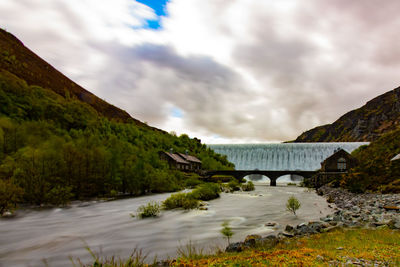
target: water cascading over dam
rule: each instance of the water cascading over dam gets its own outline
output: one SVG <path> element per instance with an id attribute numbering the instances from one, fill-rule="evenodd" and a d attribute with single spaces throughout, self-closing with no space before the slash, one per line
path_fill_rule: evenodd
<path id="1" fill-rule="evenodd" d="M 261 144 L 234 144 L 212 145 L 207 145 L 217 153 L 227 156 L 228 160 L 235 164 L 235 169 L 240 170 L 290 170 L 314 171 L 321 167 L 320 163 L 333 154 L 336 150 L 341 148 L 350 153 L 362 145 L 368 145 L 368 142 L 339 142 L 335 143 L 283 143 Z"/>

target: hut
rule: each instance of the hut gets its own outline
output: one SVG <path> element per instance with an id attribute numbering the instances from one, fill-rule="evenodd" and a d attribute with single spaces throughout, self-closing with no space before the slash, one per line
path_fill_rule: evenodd
<path id="1" fill-rule="evenodd" d="M 324 160 L 321 164 L 321 172 L 347 172 L 347 170 L 353 168 L 357 163 L 356 159 L 343 149 L 337 149 L 333 154 Z"/>
<path id="2" fill-rule="evenodd" d="M 190 169 L 190 163 L 181 157 L 177 154 L 176 153 L 168 152 L 161 151 L 160 153 L 159 151 L 160 159 L 167 161 L 171 169 L 174 169 L 184 171 L 189 171 Z"/>
<path id="3" fill-rule="evenodd" d="M 181 158 L 188 162 L 189 162 L 190 166 L 190 170 L 196 172 L 200 171 L 202 166 L 202 162 L 196 157 L 188 154 L 188 152 L 184 153 L 186 154 L 181 153 L 177 153 Z"/>
<path id="4" fill-rule="evenodd" d="M 357 165 L 357 160 L 346 151 L 340 148 L 335 150 L 333 154 L 324 160 L 321 164 L 321 168 L 318 174 L 312 177 L 308 184 L 315 186 L 317 188 L 323 185 L 334 181 L 338 182 L 347 171 Z"/>

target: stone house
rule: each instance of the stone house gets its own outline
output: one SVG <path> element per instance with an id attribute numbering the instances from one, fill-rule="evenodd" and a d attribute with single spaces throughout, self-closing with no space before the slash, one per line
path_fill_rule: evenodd
<path id="1" fill-rule="evenodd" d="M 167 161 L 171 169 L 174 169 L 182 171 L 193 172 L 197 172 L 201 170 L 201 161 L 197 158 L 188 154 L 167 152 L 161 151 L 160 153 L 159 151 L 160 159 Z"/>
<path id="2" fill-rule="evenodd" d="M 323 185 L 334 181 L 339 182 L 342 176 L 342 175 L 347 173 L 349 169 L 354 168 L 357 164 L 357 160 L 353 156 L 343 149 L 337 149 L 333 154 L 324 160 L 321 164 L 321 168 L 318 174 L 312 177 L 309 183 L 317 188 Z"/>
<path id="3" fill-rule="evenodd" d="M 350 169 L 357 165 L 357 163 L 356 159 L 343 149 L 338 149 L 330 156 L 324 160 L 321 164 L 321 172 L 346 172 Z"/>
<path id="4" fill-rule="evenodd" d="M 188 162 L 189 162 L 190 166 L 190 171 L 192 171 L 196 172 L 200 171 L 202 166 L 202 162 L 196 157 L 188 154 L 189 153 L 182 154 L 184 153 L 177 153 L 179 156 Z"/>

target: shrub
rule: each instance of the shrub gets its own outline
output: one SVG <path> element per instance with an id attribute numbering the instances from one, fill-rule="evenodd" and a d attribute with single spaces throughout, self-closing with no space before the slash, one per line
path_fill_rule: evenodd
<path id="1" fill-rule="evenodd" d="M 291 196 L 288 200 L 286 206 L 287 210 L 294 213 L 295 216 L 296 214 L 296 210 L 298 210 L 299 209 L 301 205 L 297 198 L 296 198 L 293 196 Z"/>
<path id="2" fill-rule="evenodd" d="M 196 198 L 195 200 L 191 194 L 192 193 L 175 193 L 177 194 L 173 194 L 163 202 L 163 208 L 167 210 L 178 208 L 191 209 L 197 208 L 199 204 L 199 202 Z"/>
<path id="3" fill-rule="evenodd" d="M 161 209 L 160 208 L 160 204 L 156 202 L 150 202 L 146 205 L 143 205 L 138 208 L 137 212 L 137 216 L 142 219 L 144 218 L 153 217 L 157 217 L 159 214 Z"/>
<path id="4" fill-rule="evenodd" d="M 208 201 L 219 197 L 220 188 L 217 184 L 211 183 L 202 184 L 195 189 L 190 193 L 179 193 L 173 194 L 163 202 L 163 208 L 167 210 L 178 208 L 191 209 L 198 208 L 199 204 L 199 200 Z"/>
<path id="5" fill-rule="evenodd" d="M 255 189 L 254 183 L 252 181 L 248 181 L 248 182 L 241 185 L 242 190 L 245 191 L 254 191 Z"/>
<path id="6" fill-rule="evenodd" d="M 194 190 L 190 193 L 194 199 L 206 201 L 214 199 L 219 197 L 220 189 L 219 185 L 214 183 L 207 183 L 199 186 Z"/>
<path id="7" fill-rule="evenodd" d="M 230 191 L 238 191 L 240 190 L 240 186 L 239 182 L 235 179 L 231 181 L 228 183 L 228 187 L 232 190 Z"/>
<path id="8" fill-rule="evenodd" d="M 191 177 L 186 180 L 185 181 L 185 187 L 189 188 L 193 188 L 203 183 L 202 181 L 197 178 L 193 177 Z"/>

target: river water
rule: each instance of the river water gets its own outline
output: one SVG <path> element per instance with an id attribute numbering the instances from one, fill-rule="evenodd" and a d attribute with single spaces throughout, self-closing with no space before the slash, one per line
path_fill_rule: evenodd
<path id="1" fill-rule="evenodd" d="M 289 186 L 270 187 L 265 183 L 256 183 L 256 190 L 251 192 L 223 193 L 220 198 L 209 202 L 209 209 L 205 211 L 196 210 L 188 211 L 179 210 L 169 211 L 163 211 L 159 218 L 143 219 L 132 218 L 129 213 L 134 213 L 138 207 L 151 201 L 163 201 L 171 194 L 163 194 L 99 203 L 38 211 L 33 210 L 19 211 L 17 217 L 9 219 L 0 219 L 0 266 L 72 266 L 70 258 L 79 259 L 84 263 L 90 263 L 91 257 L 85 248 L 86 246 L 106 257 L 115 256 L 125 258 L 129 256 L 134 248 L 138 248 L 149 254 L 148 259 L 153 259 L 157 254 L 158 260 L 176 256 L 177 248 L 191 242 L 197 247 L 208 251 L 220 247 L 225 247 L 227 243 L 220 233 L 222 223 L 227 219 L 234 231 L 233 241 L 240 241 L 250 234 L 266 235 L 283 228 L 287 224 L 296 224 L 312 220 L 316 220 L 332 211 L 324 199 L 313 192 L 308 191 L 304 188 Z M 286 201 L 291 194 L 297 197 L 302 204 L 297 217 L 284 210 Z M 266 227 L 266 222 L 278 222 L 278 228 Z"/>

